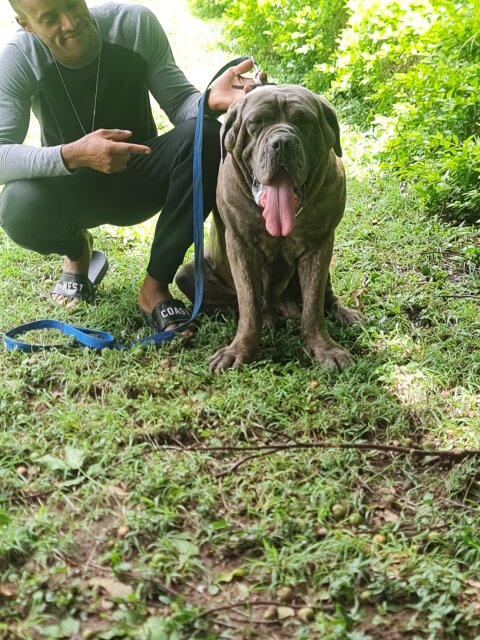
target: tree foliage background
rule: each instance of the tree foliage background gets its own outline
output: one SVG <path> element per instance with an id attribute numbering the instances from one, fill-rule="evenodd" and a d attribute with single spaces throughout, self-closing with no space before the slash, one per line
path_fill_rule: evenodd
<path id="1" fill-rule="evenodd" d="M 480 0 L 325 0 L 309 5 L 301 0 L 190 0 L 194 10 L 203 17 L 220 20 L 223 26 L 225 45 L 235 53 L 254 54 L 271 76 L 280 82 L 298 83 L 330 97 L 345 120 L 375 134 L 379 143 L 376 152 L 384 167 L 415 188 L 431 212 L 459 222 L 476 223 L 480 217 L 480 151 L 479 142 L 480 90 Z"/>

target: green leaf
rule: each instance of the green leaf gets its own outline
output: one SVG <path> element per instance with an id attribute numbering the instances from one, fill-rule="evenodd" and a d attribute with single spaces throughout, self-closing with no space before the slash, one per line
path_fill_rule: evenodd
<path id="1" fill-rule="evenodd" d="M 60 638 L 64 638 L 65 635 L 61 628 L 61 625 L 50 625 L 43 627 L 36 627 L 36 631 L 45 637 L 55 639 Z"/>
<path id="2" fill-rule="evenodd" d="M 62 488 L 63 487 L 68 487 L 77 485 L 82 483 L 86 481 L 86 479 L 83 475 L 78 477 L 74 478 L 61 483 Z"/>
<path id="3" fill-rule="evenodd" d="M 181 537 L 173 537 L 170 541 L 175 550 L 177 550 L 180 555 L 186 558 L 200 554 L 199 553 L 199 548 L 195 545 L 189 541 Z"/>
<path id="4" fill-rule="evenodd" d="M 103 465 L 100 463 L 96 463 L 94 464 L 89 466 L 86 472 L 88 476 L 93 477 L 100 475 L 103 471 Z"/>
<path id="5" fill-rule="evenodd" d="M 249 572 L 247 568 L 243 567 L 239 567 L 229 572 L 222 572 L 217 575 L 215 581 L 218 583 L 223 582 L 227 582 L 227 583 L 231 582 L 234 578 L 247 576 Z"/>
<path id="6" fill-rule="evenodd" d="M 11 519 L 7 512 L 1 509 L 0 510 L 0 526 L 4 526 L 8 525 L 11 521 Z"/>
<path id="7" fill-rule="evenodd" d="M 48 468 L 52 470 L 66 470 L 69 468 L 64 461 L 56 457 L 55 457 L 48 454 L 41 457 L 36 460 L 36 464 L 37 463 Z"/>
<path id="8" fill-rule="evenodd" d="M 84 462 L 85 456 L 85 451 L 82 449 L 78 449 L 73 447 L 67 446 L 65 449 L 65 463 L 68 468 L 74 470 L 78 470 L 82 468 Z"/>
<path id="9" fill-rule="evenodd" d="M 63 620 L 60 625 L 61 629 L 62 629 L 67 637 L 78 633 L 80 626 L 80 622 L 70 617 Z"/>
<path id="10" fill-rule="evenodd" d="M 146 633 L 145 637 L 149 640 L 169 640 L 168 627 L 167 629 L 168 622 L 166 619 L 159 616 L 151 616 L 146 622 L 143 629 Z"/>
<path id="11" fill-rule="evenodd" d="M 193 400 L 200 402 L 201 402 L 205 401 L 209 399 L 210 395 L 208 392 L 199 390 L 201 391 L 196 392 L 191 396 Z"/>
<path id="12" fill-rule="evenodd" d="M 125 633 L 124 629 L 120 629 L 119 627 L 102 632 L 96 636 L 100 640 L 111 640 L 115 638 L 125 638 Z"/>
<path id="13" fill-rule="evenodd" d="M 80 628 L 80 623 L 76 620 L 70 617 L 63 619 L 59 624 L 49 625 L 42 627 L 37 627 L 36 630 L 42 635 L 50 639 L 56 639 L 67 638 L 77 634 Z"/>

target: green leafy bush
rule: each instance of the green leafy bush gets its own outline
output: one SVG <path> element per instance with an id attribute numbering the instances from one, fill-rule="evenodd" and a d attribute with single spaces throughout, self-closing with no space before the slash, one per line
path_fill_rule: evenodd
<path id="1" fill-rule="evenodd" d="M 310 5 L 301 0 L 190 0 L 191 5 L 196 13 L 204 17 L 221 17 L 224 28 L 224 46 L 236 54 L 254 55 L 264 69 L 268 70 L 269 76 L 282 83 L 292 82 L 309 86 L 315 90 L 322 91 L 328 89 L 328 79 L 316 71 L 315 65 L 322 61 L 326 62 L 332 54 L 338 34 L 346 22 L 345 0 L 321 0 Z"/>
<path id="2" fill-rule="evenodd" d="M 355 3 L 357 13 L 351 15 L 328 71 L 332 76 L 331 89 L 336 104 L 341 104 L 352 120 L 362 119 L 372 124 L 384 142 L 381 154 L 384 168 L 391 170 L 415 187 L 431 211 L 457 221 L 476 222 L 480 217 L 479 163 L 480 73 L 480 46 L 477 38 L 480 33 L 480 15 L 471 2 L 449 2 L 433 0 L 387 0 Z"/>
<path id="3" fill-rule="evenodd" d="M 328 74 L 331 81 L 331 88 L 338 100 L 344 99 L 348 106 L 357 106 L 359 100 L 365 104 L 361 112 L 362 119 L 369 108 L 371 113 L 388 115 L 396 96 L 396 76 L 406 72 L 422 58 L 428 50 L 428 34 L 434 21 L 441 18 L 430 0 L 348 0 L 347 5 L 350 15 L 347 25 L 342 32 L 336 49 L 329 64 L 321 63 L 316 65 L 317 73 Z M 350 108 L 350 115 L 355 118 L 355 110 Z"/>
<path id="4" fill-rule="evenodd" d="M 432 213 L 439 213 L 451 220 L 473 222 L 480 219 L 479 144 L 480 95 L 479 91 L 480 63 L 480 15 L 478 2 L 434 0 L 373 0 L 357 2 L 349 1 L 350 17 L 330 62 L 317 65 L 318 73 L 328 74 L 331 80 L 330 89 L 334 102 L 351 121 L 371 125 L 383 143 L 380 154 L 383 166 L 414 186 Z"/>
<path id="5" fill-rule="evenodd" d="M 433 59 L 428 65 L 422 64 L 411 71 L 405 80 L 416 100 L 407 100 L 406 96 L 393 107 L 393 136 L 389 137 L 382 155 L 383 165 L 391 168 L 401 177 L 414 185 L 430 210 L 452 220 L 474 223 L 480 219 L 480 146 L 479 141 L 480 87 L 480 63 L 448 63 L 439 61 L 435 66 Z"/>

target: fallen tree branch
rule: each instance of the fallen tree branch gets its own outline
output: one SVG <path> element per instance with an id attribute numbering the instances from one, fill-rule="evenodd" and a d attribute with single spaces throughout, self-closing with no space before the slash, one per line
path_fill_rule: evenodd
<path id="1" fill-rule="evenodd" d="M 289 444 L 277 444 L 236 446 L 232 445 L 222 446 L 199 446 L 183 447 L 167 445 L 158 448 L 164 450 L 172 450 L 184 452 L 218 452 L 265 451 L 277 451 L 293 449 L 303 449 L 326 448 L 348 449 L 369 451 L 394 452 L 401 454 L 425 456 L 436 456 L 446 458 L 457 458 L 462 459 L 466 457 L 480 456 L 480 449 L 429 449 L 417 447 L 408 447 L 393 445 L 385 445 L 377 443 L 337 443 L 329 441 L 318 441 L 314 442 L 309 442 Z"/>
<path id="2" fill-rule="evenodd" d="M 458 462 L 468 457 L 480 456 L 480 449 L 428 449 L 416 447 L 408 447 L 370 443 L 336 443 L 328 441 L 287 444 L 254 445 L 238 446 L 196 446 L 186 447 L 166 446 L 158 447 L 158 449 L 178 451 L 183 453 L 192 452 L 254 452 L 236 461 L 232 466 L 216 475 L 217 478 L 230 474 L 246 462 L 256 458 L 266 456 L 283 451 L 294 450 L 331 449 L 388 452 L 416 457 L 436 457 L 445 460 L 451 460 Z"/>

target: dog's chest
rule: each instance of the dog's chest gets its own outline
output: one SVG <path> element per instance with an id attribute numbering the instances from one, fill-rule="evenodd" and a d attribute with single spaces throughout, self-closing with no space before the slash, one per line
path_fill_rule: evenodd
<path id="1" fill-rule="evenodd" d="M 322 245 L 325 234 L 329 229 L 327 224 L 324 229 L 321 225 L 315 225 L 309 224 L 307 220 L 303 219 L 299 216 L 292 232 L 287 237 L 272 237 L 265 229 L 265 225 L 259 211 L 256 216 L 256 220 L 252 222 L 249 233 L 245 236 L 248 240 L 249 245 L 260 253 L 265 264 L 269 265 L 275 263 L 282 261 L 290 265 L 295 265 L 301 256 L 317 248 Z"/>
<path id="2" fill-rule="evenodd" d="M 265 266 L 277 265 L 283 262 L 289 265 L 294 265 L 304 250 L 304 243 L 297 241 L 292 237 L 282 238 L 274 238 L 265 233 L 263 228 L 260 233 L 253 238 L 251 242 L 254 247 L 260 254 Z"/>

